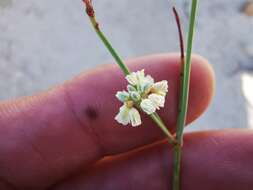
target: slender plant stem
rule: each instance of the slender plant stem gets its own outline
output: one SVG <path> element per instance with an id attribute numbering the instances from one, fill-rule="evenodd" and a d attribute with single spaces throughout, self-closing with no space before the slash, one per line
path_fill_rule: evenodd
<path id="1" fill-rule="evenodd" d="M 185 60 L 185 55 L 184 50 L 185 52 L 184 43 L 183 31 L 182 27 L 179 14 L 178 13 L 175 7 L 173 7 L 173 10 L 175 17 L 178 30 L 180 43 L 180 51 L 181 63 L 180 74 L 182 73 L 183 76 L 183 71 L 184 71 L 183 67 Z"/>
<path id="2" fill-rule="evenodd" d="M 96 19 L 94 10 L 91 3 L 91 0 L 83 0 L 83 1 L 86 6 L 86 12 L 89 17 L 90 20 L 93 27 L 97 34 L 104 44 L 114 58 L 116 62 L 126 76 L 130 74 L 130 71 L 126 65 L 122 60 L 109 41 L 104 34 L 100 29 L 99 24 Z M 175 137 L 172 135 L 166 127 L 164 123 L 157 113 L 153 113 L 155 114 L 151 114 L 150 117 L 158 126 L 164 133 L 168 138 L 169 143 L 174 145 L 177 144 Z"/>
<path id="3" fill-rule="evenodd" d="M 180 184 L 181 180 L 180 179 L 181 175 L 180 177 L 181 169 L 181 164 L 182 148 L 180 144 L 173 147 L 173 161 L 174 159 L 173 168 L 173 188 L 171 189 L 176 190 L 180 190 Z"/>
<path id="4" fill-rule="evenodd" d="M 181 101 L 182 97 L 182 94 L 184 86 L 183 85 L 185 65 L 185 53 L 184 42 L 183 31 L 182 29 L 180 17 L 175 7 L 173 7 L 173 11 L 175 16 L 177 26 L 179 35 L 180 47 L 180 76 L 179 74 L 180 78 L 180 98 L 179 98 Z M 179 102 L 178 109 L 178 113 L 180 112 L 182 101 Z"/>
<path id="5" fill-rule="evenodd" d="M 125 75 L 129 75 L 130 73 L 130 71 L 126 65 L 125 65 L 120 57 L 109 41 L 103 33 L 99 28 L 99 26 L 95 18 L 96 17 L 89 17 L 94 29 L 95 29 L 95 30 L 97 34 L 104 44 L 114 58 L 118 65 L 124 73 Z"/>
<path id="6" fill-rule="evenodd" d="M 192 3 L 192 7 L 190 21 L 188 37 L 187 48 L 186 58 L 186 62 L 184 70 L 183 85 L 182 83 L 183 88 L 181 100 L 181 106 L 178 121 L 177 135 L 177 139 L 181 141 L 179 142 L 182 142 L 183 132 L 186 121 L 187 112 L 188 106 L 188 99 L 189 93 L 190 79 L 191 65 L 192 47 L 194 34 L 195 24 L 196 13 L 197 11 L 198 0 L 193 0 Z"/>
<path id="7" fill-rule="evenodd" d="M 181 90 L 180 100 L 179 105 L 180 106 L 179 111 L 177 126 L 176 138 L 179 145 L 174 146 L 174 165 L 173 184 L 173 190 L 180 190 L 180 182 L 181 182 L 180 178 L 182 150 L 183 142 L 183 131 L 185 126 L 188 107 L 189 90 L 190 82 L 191 63 L 192 47 L 194 35 L 195 27 L 195 23 L 197 10 L 198 0 L 192 0 L 191 14 L 190 19 L 187 47 L 186 59 L 186 63 L 184 67 L 183 78 L 181 82 L 182 87 L 180 88 Z"/>
<path id="8" fill-rule="evenodd" d="M 176 141 L 174 136 L 170 133 L 161 119 L 157 113 L 156 112 L 150 115 L 151 119 L 155 122 L 168 138 L 169 143 L 173 145 L 176 145 L 177 143 L 177 141 Z"/>
<path id="9" fill-rule="evenodd" d="M 184 41 L 183 32 L 181 24 L 181 21 L 178 13 L 175 7 L 173 7 L 173 11 L 175 16 L 177 26 L 179 35 L 180 47 L 180 69 L 179 73 L 180 85 L 179 103 L 178 108 L 178 114 L 179 112 L 180 114 L 183 101 L 182 102 L 183 96 L 182 96 L 183 94 L 184 87 L 183 85 L 184 81 L 185 61 L 185 54 Z M 178 115 L 179 117 L 179 114 Z M 179 118 L 178 119 L 179 121 Z"/>
<path id="10" fill-rule="evenodd" d="M 180 99 L 178 107 L 178 113 L 180 113 L 180 111 L 182 104 L 182 94 L 184 86 L 183 85 L 184 78 L 185 62 L 185 54 L 183 32 L 179 15 L 175 7 L 173 7 L 173 11 L 175 16 L 176 21 L 179 35 L 180 45 L 180 50 L 181 54 L 180 59 L 180 96 L 179 100 Z M 179 190 L 180 188 L 180 170 L 181 154 L 182 152 L 180 143 L 173 147 L 173 156 L 174 160 L 173 173 L 173 190 Z"/>

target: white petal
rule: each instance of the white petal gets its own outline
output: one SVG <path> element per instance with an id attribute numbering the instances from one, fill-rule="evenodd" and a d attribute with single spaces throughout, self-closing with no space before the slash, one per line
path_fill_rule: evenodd
<path id="1" fill-rule="evenodd" d="M 168 91 L 168 82 L 165 80 L 158 82 L 153 85 L 153 87 L 158 94 L 164 96 L 165 96 Z"/>
<path id="2" fill-rule="evenodd" d="M 136 74 L 139 81 L 142 81 L 145 77 L 145 73 L 143 68 L 141 71 L 137 71 Z"/>
<path id="3" fill-rule="evenodd" d="M 140 70 L 142 71 L 133 72 L 130 74 L 126 76 L 126 79 L 130 84 L 135 86 L 136 85 L 140 85 L 145 79 L 145 75 L 144 70 Z"/>
<path id="4" fill-rule="evenodd" d="M 119 101 L 123 102 L 123 103 L 129 99 L 130 97 L 129 93 L 125 91 L 119 91 L 118 93 L 117 91 L 116 97 L 117 97 Z"/>
<path id="5" fill-rule="evenodd" d="M 140 88 L 141 92 L 144 92 L 150 88 L 154 83 L 154 79 L 149 75 L 147 75 L 142 81 L 140 85 Z"/>
<path id="6" fill-rule="evenodd" d="M 127 89 L 130 93 L 132 91 L 136 91 L 136 88 L 135 87 L 131 85 L 127 85 Z"/>
<path id="7" fill-rule="evenodd" d="M 119 123 L 125 125 L 129 124 L 130 122 L 129 113 L 130 109 L 125 105 L 123 105 L 120 109 L 119 113 L 116 115 L 115 120 Z"/>
<path id="8" fill-rule="evenodd" d="M 145 78 L 145 81 L 150 83 L 151 84 L 155 83 L 154 82 L 154 79 L 149 75 L 148 74 Z"/>
<path id="9" fill-rule="evenodd" d="M 129 116 L 131 124 L 133 127 L 137 127 L 137 126 L 141 125 L 141 118 L 138 110 L 134 108 L 131 108 L 129 112 Z"/>
<path id="10" fill-rule="evenodd" d="M 153 104 L 156 108 L 157 109 L 158 109 L 159 111 L 160 107 L 164 107 L 165 101 L 165 97 L 160 95 L 154 94 L 152 94 L 148 96 L 148 98 Z"/>
<path id="11" fill-rule="evenodd" d="M 154 105 L 151 100 L 147 99 L 146 99 L 142 100 L 142 101 L 140 105 L 143 111 L 149 115 L 155 112 L 156 111 L 156 107 Z"/>
<path id="12" fill-rule="evenodd" d="M 144 93 L 145 92 L 152 87 L 152 84 L 148 83 L 143 83 L 140 85 L 140 89 L 139 89 L 141 93 Z"/>
<path id="13" fill-rule="evenodd" d="M 129 83 L 132 85 L 137 85 L 138 84 L 138 80 L 137 75 L 135 72 L 132 72 L 132 73 L 126 76 L 126 79 L 128 82 Z"/>
<path id="14" fill-rule="evenodd" d="M 138 102 L 141 98 L 140 94 L 138 92 L 134 91 L 132 91 L 131 93 L 130 91 L 130 95 L 131 99 L 135 102 Z"/>

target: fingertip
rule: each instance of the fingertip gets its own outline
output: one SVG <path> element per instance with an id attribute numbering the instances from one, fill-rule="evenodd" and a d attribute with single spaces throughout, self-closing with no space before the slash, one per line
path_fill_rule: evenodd
<path id="1" fill-rule="evenodd" d="M 203 113 L 204 113 L 211 103 L 212 100 L 214 96 L 215 88 L 215 74 L 213 69 L 211 65 L 208 60 L 203 57 L 199 55 L 194 54 L 192 57 L 192 61 L 191 80 L 189 96 L 189 102 L 188 117 L 190 121 L 192 121 L 196 119 Z"/>
<path id="2" fill-rule="evenodd" d="M 197 54 L 193 54 L 193 60 L 197 66 L 197 70 L 198 70 L 203 73 L 204 76 L 206 76 L 207 83 L 209 87 L 211 93 L 210 94 L 210 100 L 211 100 L 215 93 L 215 88 L 216 84 L 215 79 L 215 73 L 214 69 L 209 61 L 205 58 L 204 57 Z"/>

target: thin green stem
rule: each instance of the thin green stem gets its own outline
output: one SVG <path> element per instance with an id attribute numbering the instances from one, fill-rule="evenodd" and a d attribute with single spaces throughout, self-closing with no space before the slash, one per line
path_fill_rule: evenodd
<path id="1" fill-rule="evenodd" d="M 158 126 L 164 133 L 168 138 L 169 143 L 173 145 L 177 144 L 177 142 L 175 138 L 169 131 L 166 127 L 165 125 L 157 113 L 156 112 L 150 115 L 151 118 Z"/>
<path id="2" fill-rule="evenodd" d="M 83 0 L 86 6 L 86 10 L 87 14 L 88 15 L 92 25 L 97 34 L 104 44 L 114 58 L 117 63 L 125 75 L 129 75 L 130 74 L 130 70 L 128 68 L 124 63 L 111 44 L 102 31 L 100 30 L 98 22 L 96 20 L 95 13 L 91 3 L 91 0 Z M 173 145 L 177 144 L 175 137 L 172 135 L 166 127 L 162 120 L 157 113 L 153 113 L 155 114 L 150 115 L 150 117 L 158 126 L 164 133 L 168 138 L 169 143 L 173 144 Z"/>
<path id="3" fill-rule="evenodd" d="M 181 98 L 180 103 L 181 101 L 181 106 L 178 119 L 177 138 L 180 142 L 182 142 L 183 132 L 186 121 L 187 112 L 188 106 L 188 99 L 189 93 L 190 79 L 191 65 L 192 47 L 194 35 L 195 26 L 196 14 L 197 10 L 198 0 L 193 0 L 192 3 L 192 8 L 191 12 L 189 29 L 187 46 L 186 59 L 186 63 L 184 69 L 184 73 L 183 82 L 182 84 L 183 88 L 181 94 Z"/>
<path id="4" fill-rule="evenodd" d="M 181 82 L 179 83 L 183 86 L 181 88 L 179 107 L 180 105 L 177 125 L 176 138 L 179 145 L 175 146 L 174 149 L 174 163 L 173 168 L 174 166 L 173 183 L 173 190 L 180 190 L 180 182 L 181 182 L 180 178 L 182 149 L 183 141 L 183 131 L 185 126 L 188 107 L 189 90 L 190 82 L 191 63 L 192 49 L 195 27 L 195 23 L 197 10 L 198 0 L 193 0 L 192 3 L 190 21 L 188 36 L 187 48 L 186 59 L 186 63 L 184 67 L 183 78 Z"/>
<path id="5" fill-rule="evenodd" d="M 106 37 L 103 33 L 99 28 L 99 26 L 95 18 L 95 16 L 93 17 L 89 17 L 94 29 L 95 29 L 95 30 L 97 34 L 104 44 L 114 58 L 118 65 L 124 73 L 125 75 L 129 75 L 130 74 L 130 70 L 128 68 L 124 63 L 116 51 L 112 46 L 108 39 Z"/>
<path id="6" fill-rule="evenodd" d="M 181 164 L 181 160 L 182 148 L 179 143 L 179 145 L 174 146 L 173 151 L 173 158 L 174 162 L 173 169 L 173 188 L 171 189 L 176 190 L 180 190 L 180 178 Z"/>

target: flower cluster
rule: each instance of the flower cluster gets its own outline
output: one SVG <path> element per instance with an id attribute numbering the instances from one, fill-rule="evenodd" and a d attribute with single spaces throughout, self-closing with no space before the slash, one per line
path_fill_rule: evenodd
<path id="1" fill-rule="evenodd" d="M 165 101 L 165 97 L 168 91 L 168 82 L 165 80 L 155 83 L 153 78 L 149 75 L 145 75 L 144 70 L 140 70 L 142 71 L 133 72 L 125 77 L 128 82 L 127 91 L 121 91 L 117 92 L 116 96 L 124 105 L 121 107 L 119 112 L 115 118 L 118 122 L 124 125 L 130 124 L 134 127 L 141 125 L 141 119 L 140 114 L 137 108 L 142 110 L 149 115 L 154 113 L 161 108 L 164 107 Z"/>

